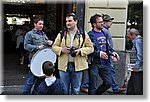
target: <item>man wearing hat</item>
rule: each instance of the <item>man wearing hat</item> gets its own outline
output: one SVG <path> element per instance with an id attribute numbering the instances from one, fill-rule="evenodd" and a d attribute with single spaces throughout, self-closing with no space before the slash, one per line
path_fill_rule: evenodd
<path id="1" fill-rule="evenodd" d="M 104 16 L 102 17 L 104 22 L 104 26 L 103 31 L 106 32 L 107 32 L 108 36 L 109 44 L 111 47 L 112 49 L 113 47 L 113 45 L 112 36 L 109 31 L 109 28 L 111 28 L 112 22 L 112 21 L 115 19 L 111 17 L 107 14 L 101 14 Z M 112 64 L 112 65 L 111 69 L 112 67 L 111 72 L 112 86 L 113 93 L 121 93 L 126 90 L 124 89 L 126 88 L 119 88 L 118 84 L 116 82 L 115 69 L 113 65 L 113 63 Z M 114 59 L 116 58 L 112 56 L 112 62 L 118 62 L 117 61 L 119 60 L 116 59 Z"/>
<path id="2" fill-rule="evenodd" d="M 115 18 L 111 18 L 109 15 L 105 14 L 101 14 L 103 15 L 104 27 L 104 29 L 103 30 L 107 32 L 108 32 L 108 36 L 110 44 L 110 45 L 113 49 L 113 45 L 112 36 L 109 31 L 109 28 L 111 28 L 112 22 L 114 19 Z"/>

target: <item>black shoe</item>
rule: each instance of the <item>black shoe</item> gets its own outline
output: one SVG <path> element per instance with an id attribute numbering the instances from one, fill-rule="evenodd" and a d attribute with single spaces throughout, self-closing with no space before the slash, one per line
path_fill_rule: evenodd
<path id="1" fill-rule="evenodd" d="M 126 89 L 127 88 L 119 88 L 119 90 L 117 91 L 112 92 L 115 94 L 121 94 L 125 93 Z"/>

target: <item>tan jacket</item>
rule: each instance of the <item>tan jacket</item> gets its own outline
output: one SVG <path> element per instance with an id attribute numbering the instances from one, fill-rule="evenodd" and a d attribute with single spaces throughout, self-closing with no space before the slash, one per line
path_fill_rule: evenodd
<path id="1" fill-rule="evenodd" d="M 92 43 L 89 37 L 85 31 L 85 40 L 83 45 L 82 48 L 80 48 L 82 44 L 83 40 L 82 35 L 80 37 L 80 47 L 79 47 L 81 54 L 80 54 L 76 56 L 75 56 L 74 60 L 75 66 L 75 71 L 79 71 L 83 70 L 88 69 L 87 55 L 93 52 L 94 50 L 93 44 Z M 52 46 L 52 50 L 58 55 L 58 69 L 64 71 L 68 70 L 67 69 L 68 58 L 69 54 L 66 54 L 61 52 L 62 48 L 66 47 L 67 45 L 69 48 L 70 44 L 70 35 L 69 33 L 65 34 L 68 36 L 66 36 L 66 40 L 65 40 L 64 36 L 61 41 L 61 34 L 59 33 L 56 38 Z M 78 48 L 79 44 L 79 40 L 76 36 L 74 40 L 73 44 L 74 42 L 74 47 Z M 65 44 L 66 42 L 66 46 Z"/>

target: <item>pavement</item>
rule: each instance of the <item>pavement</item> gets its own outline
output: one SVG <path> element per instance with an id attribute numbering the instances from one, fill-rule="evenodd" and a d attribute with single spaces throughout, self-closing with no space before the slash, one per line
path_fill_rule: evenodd
<path id="1" fill-rule="evenodd" d="M 19 60 L 18 55 L 16 51 L 17 50 L 12 50 L 11 52 L 9 51 L 5 53 L 4 54 L 3 74 L 2 85 L 0 86 L 2 91 L 1 95 L 22 95 L 23 88 L 26 80 L 26 77 L 28 73 L 29 68 L 28 68 L 26 64 L 24 65 L 19 65 Z M 112 90 L 110 89 L 103 94 L 105 95 L 117 95 L 115 94 L 113 94 Z M 82 92 L 79 94 L 83 95 L 87 95 L 88 94 Z M 121 93 L 123 94 L 118 94 L 119 95 L 123 95 L 126 93 Z"/>
<path id="2" fill-rule="evenodd" d="M 20 65 L 19 62 L 19 58 L 16 50 L 13 49 L 9 51 L 4 53 L 3 72 L 3 76 L 1 88 L 2 92 L 1 94 L 4 95 L 11 95 L 22 94 L 23 87 L 25 83 L 27 74 L 29 69 L 28 69 L 27 65 Z"/>

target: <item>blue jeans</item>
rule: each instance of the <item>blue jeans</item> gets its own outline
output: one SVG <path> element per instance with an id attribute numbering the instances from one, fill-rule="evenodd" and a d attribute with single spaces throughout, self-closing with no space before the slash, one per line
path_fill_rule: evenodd
<path id="1" fill-rule="evenodd" d="M 75 67 L 74 64 L 68 64 L 67 71 L 66 72 L 64 71 L 59 70 L 61 71 L 59 71 L 60 77 L 61 80 L 64 81 L 65 87 L 66 85 L 67 93 L 68 94 L 69 94 L 70 88 L 70 84 L 71 86 L 71 94 L 75 95 L 79 94 L 80 90 L 81 83 L 82 77 L 82 71 L 75 71 Z"/>
<path id="2" fill-rule="evenodd" d="M 116 74 L 115 69 L 113 65 L 114 64 L 111 64 L 112 68 L 111 66 L 111 72 L 112 84 L 112 88 L 113 92 L 118 92 L 119 91 L 119 87 L 117 83 L 116 82 Z"/>
<path id="3" fill-rule="evenodd" d="M 88 69 L 83 72 L 83 77 L 81 85 L 81 88 L 85 88 L 88 89 L 89 87 L 89 76 Z"/>
<path id="4" fill-rule="evenodd" d="M 31 71 L 29 69 L 29 73 L 27 78 L 26 83 L 24 86 L 23 93 L 24 95 L 37 94 L 37 88 L 40 83 L 44 80 L 44 78 L 40 78 L 33 75 Z M 33 87 L 33 91 L 32 89 Z"/>
<path id="5" fill-rule="evenodd" d="M 99 94 L 99 95 L 104 93 L 106 90 L 110 88 L 112 84 L 111 75 L 111 66 L 112 68 L 111 64 L 101 65 L 103 64 L 93 64 L 89 69 L 89 93 L 90 95 Z M 98 85 L 98 81 L 97 83 L 98 79 L 98 75 L 100 76 L 103 81 L 101 85 Z M 98 86 L 98 89 L 97 87 Z"/>
<path id="6" fill-rule="evenodd" d="M 110 65 L 112 66 L 111 69 L 112 67 L 111 72 L 112 84 L 112 88 L 113 92 L 118 92 L 119 91 L 119 87 L 116 81 L 116 74 L 115 69 L 113 65 L 113 64 Z M 87 72 L 85 72 L 84 75 L 83 82 L 82 80 L 81 87 L 83 88 L 87 88 L 88 90 L 89 86 L 89 76 Z"/>

